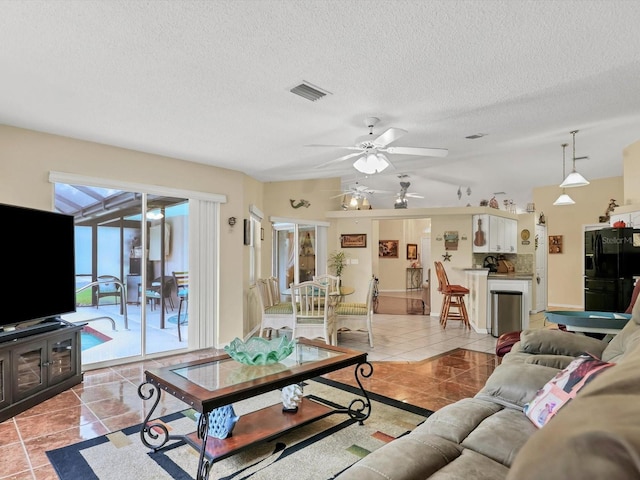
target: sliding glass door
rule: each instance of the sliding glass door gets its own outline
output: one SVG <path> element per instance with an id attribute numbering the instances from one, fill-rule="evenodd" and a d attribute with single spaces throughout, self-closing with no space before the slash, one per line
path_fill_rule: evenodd
<path id="1" fill-rule="evenodd" d="M 178 198 L 81 185 L 55 183 L 55 207 L 58 212 L 74 215 L 76 226 L 76 271 L 77 275 L 76 296 L 76 313 L 65 317 L 69 321 L 87 323 L 83 335 L 82 365 L 117 362 L 128 358 L 186 348 L 188 339 L 186 303 L 178 320 L 179 295 L 173 272 L 188 272 L 189 261 L 188 248 L 189 238 L 188 199 Z"/>

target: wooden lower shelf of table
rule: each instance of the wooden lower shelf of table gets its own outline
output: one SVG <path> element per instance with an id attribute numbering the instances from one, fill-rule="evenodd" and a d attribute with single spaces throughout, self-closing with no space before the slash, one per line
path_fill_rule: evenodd
<path id="1" fill-rule="evenodd" d="M 294 428 L 299 427 L 329 415 L 336 411 L 332 408 L 307 398 L 303 398 L 296 413 L 283 412 L 281 403 L 241 416 L 234 428 L 231 436 L 225 439 L 219 439 L 211 436 L 207 438 L 206 456 L 214 463 L 256 443 L 274 438 Z M 187 443 L 200 450 L 202 442 L 197 436 L 198 433 L 194 432 L 185 436 Z"/>

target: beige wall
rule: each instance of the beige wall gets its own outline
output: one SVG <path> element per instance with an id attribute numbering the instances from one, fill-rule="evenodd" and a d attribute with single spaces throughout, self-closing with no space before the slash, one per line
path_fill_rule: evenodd
<path id="1" fill-rule="evenodd" d="M 547 271 L 548 287 L 548 308 L 584 308 L 583 261 L 583 233 L 585 224 L 599 224 L 599 216 L 604 215 L 610 199 L 623 199 L 623 177 L 612 177 L 593 181 L 588 186 L 566 189 L 566 191 L 576 203 L 569 206 L 553 206 L 553 203 L 561 193 L 561 189 L 555 185 L 534 189 L 534 200 L 538 217 L 542 211 L 545 215 L 548 235 L 563 235 L 564 250 L 562 254 L 549 254 Z"/>
<path id="2" fill-rule="evenodd" d="M 624 201 L 618 202 L 621 205 L 640 205 L 640 141 L 637 141 L 623 150 L 624 180 Z"/>
<path id="3" fill-rule="evenodd" d="M 340 198 L 329 198 L 341 192 L 339 178 L 300 181 L 261 183 L 239 172 L 202 165 L 177 159 L 0 125 L 0 202 L 50 210 L 53 204 L 53 185 L 47 180 L 50 170 L 80 175 L 226 195 L 228 202 L 221 206 L 220 261 L 220 316 L 219 345 L 226 344 L 236 336 L 244 336 L 256 325 L 255 318 L 247 320 L 248 269 L 249 249 L 243 245 L 242 219 L 249 217 L 249 205 L 254 204 L 264 212 L 265 240 L 260 243 L 262 253 L 261 276 L 269 276 L 271 267 L 271 230 L 269 220 L 270 216 L 329 221 L 328 252 L 339 248 L 340 233 L 367 233 L 367 249 L 348 249 L 350 256 L 359 262 L 349 265 L 344 274 L 345 283 L 354 284 L 360 292 L 359 284 L 373 273 L 388 279 L 395 278 L 395 274 L 382 274 L 377 256 L 378 222 L 396 221 L 396 217 L 432 218 L 432 260 L 443 259 L 444 242 L 436 240 L 448 229 L 457 230 L 468 239 L 459 243 L 459 250 L 446 265 L 451 281 L 461 283 L 464 277 L 456 268 L 469 266 L 467 261 L 459 265 L 459 259 L 471 257 L 472 224 L 455 215 L 446 215 L 447 209 L 422 209 L 340 212 Z M 624 149 L 625 176 L 592 181 L 590 186 L 567 190 L 576 202 L 575 206 L 563 207 L 551 206 L 561 191 L 556 185 L 534 189 L 536 216 L 543 210 L 547 219 L 548 235 L 564 235 L 565 253 L 548 257 L 549 306 L 582 307 L 582 229 L 584 224 L 596 223 L 607 207 L 610 198 L 623 199 L 625 204 L 640 204 L 640 141 Z M 420 244 L 417 232 L 404 224 L 384 231 L 386 236 L 402 231 L 398 272 L 403 272 L 408 263 L 405 256 L 407 242 Z M 290 199 L 311 201 L 310 208 L 291 208 Z M 235 216 L 239 222 L 234 229 L 227 226 L 227 218 Z M 438 311 L 439 305 L 432 305 L 432 311 Z M 365 300 L 354 296 L 354 301 Z"/>
<path id="4" fill-rule="evenodd" d="M 243 196 L 247 177 L 242 173 L 95 143 L 87 142 L 0 125 L 0 202 L 50 210 L 53 206 L 53 185 L 48 180 L 49 171 L 56 171 L 80 175 L 226 195 L 228 203 L 221 205 L 221 221 L 226 226 L 227 217 L 247 218 L 247 208 Z M 237 288 L 243 284 L 244 276 L 243 234 L 242 228 L 220 228 L 220 276 L 219 295 L 220 301 L 219 310 L 220 324 L 218 341 L 220 345 L 227 343 L 237 336 L 243 337 L 243 300 L 246 288 Z"/>
<path id="5" fill-rule="evenodd" d="M 473 237 L 472 228 L 472 223 L 470 215 L 448 215 L 444 216 L 434 216 L 431 220 L 431 252 L 433 261 L 439 261 L 443 263 L 450 284 L 466 285 L 466 279 L 463 269 L 471 267 Z M 442 299 L 437 289 L 438 281 L 434 271 L 432 268 L 431 309 L 432 314 L 439 315 Z M 457 231 L 459 236 L 458 249 L 446 251 L 444 243 L 444 235 L 445 231 Z M 449 261 L 445 261 L 444 256 L 447 252 L 451 256 Z M 461 239 L 466 236 L 466 240 Z"/>

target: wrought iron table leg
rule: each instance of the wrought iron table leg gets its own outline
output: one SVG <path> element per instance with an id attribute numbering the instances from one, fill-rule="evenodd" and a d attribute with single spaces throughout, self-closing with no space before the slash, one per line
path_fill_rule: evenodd
<path id="1" fill-rule="evenodd" d="M 144 382 L 138 386 L 138 394 L 141 399 L 145 400 L 149 400 L 155 397 L 154 402 L 149 412 L 143 421 L 140 433 L 140 437 L 143 444 L 155 452 L 159 450 L 170 440 L 183 438 L 180 436 L 174 436 L 170 435 L 166 426 L 162 423 L 150 420 L 159 402 L 161 391 L 157 386 L 149 382 Z M 145 393 L 145 385 L 149 391 Z"/>
<path id="2" fill-rule="evenodd" d="M 198 466 L 196 480 L 208 480 L 211 467 L 212 464 L 206 456 L 206 447 L 208 436 L 209 413 L 204 413 L 199 416 L 197 428 L 197 432 L 198 438 L 200 438 L 202 443 L 201 446 Z"/>
<path id="3" fill-rule="evenodd" d="M 357 398 L 352 400 L 347 408 L 337 410 L 337 412 L 343 413 L 347 413 L 352 419 L 357 420 L 360 425 L 363 425 L 365 420 L 371 415 L 371 402 L 368 395 L 361 382 L 360 377 L 367 378 L 373 374 L 373 366 L 368 362 L 364 362 L 357 365 L 354 372 L 356 380 L 364 398 Z"/>

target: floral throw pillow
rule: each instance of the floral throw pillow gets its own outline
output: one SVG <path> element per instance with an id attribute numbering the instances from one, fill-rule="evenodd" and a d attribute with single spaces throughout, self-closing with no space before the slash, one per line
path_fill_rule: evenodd
<path id="1" fill-rule="evenodd" d="M 589 354 L 584 354 L 572 361 L 565 369 L 561 371 L 542 388 L 537 393 L 534 399 L 524 406 L 524 411 L 528 418 L 539 428 L 543 426 L 566 404 L 575 397 L 583 387 L 600 373 L 615 364 L 605 362 Z"/>

